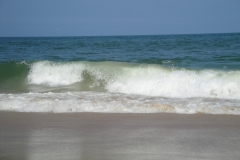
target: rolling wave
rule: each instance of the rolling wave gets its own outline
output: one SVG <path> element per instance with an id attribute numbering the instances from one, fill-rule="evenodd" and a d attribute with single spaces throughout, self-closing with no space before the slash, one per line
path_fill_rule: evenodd
<path id="1" fill-rule="evenodd" d="M 199 70 L 190 70 L 182 68 L 171 68 L 158 65 L 138 64 L 119 62 L 113 62 L 109 61 L 101 62 L 83 62 L 85 61 L 72 62 L 36 61 L 38 62 L 20 62 L 22 63 L 11 62 L 0 65 L 0 79 L 1 83 L 0 87 L 2 92 L 6 92 L 12 88 L 18 89 L 23 92 L 42 91 L 46 90 L 65 91 L 98 91 L 116 93 L 132 94 L 141 95 L 180 98 L 202 97 L 209 98 L 240 99 L 240 71 L 234 71 L 212 70 L 207 69 Z"/>
<path id="2" fill-rule="evenodd" d="M 240 71 L 207 70 L 209 69 L 201 70 L 190 70 L 178 68 L 168 68 L 157 65 L 137 64 L 118 62 L 69 62 L 69 63 L 45 61 L 40 61 L 32 64 L 29 72 L 27 76 L 27 83 L 36 85 L 40 85 L 52 87 L 59 87 L 72 85 L 80 90 L 83 88 L 88 88 L 88 90 L 92 90 L 99 89 L 103 91 L 131 94 L 136 94 L 152 96 L 171 97 L 183 98 L 198 97 L 220 98 L 231 99 L 240 99 Z"/>

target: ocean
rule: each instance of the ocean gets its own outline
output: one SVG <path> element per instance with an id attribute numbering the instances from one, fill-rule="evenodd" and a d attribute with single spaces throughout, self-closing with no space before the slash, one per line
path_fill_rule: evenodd
<path id="1" fill-rule="evenodd" d="M 122 36 L 80 37 L 0 37 L 0 111 L 29 112 L 48 112 L 61 113 L 84 112 L 119 113 L 153 113 L 164 112 L 169 113 L 192 114 L 202 113 L 209 114 L 240 114 L 240 33 L 230 33 L 226 34 L 203 34 L 179 35 Z"/>

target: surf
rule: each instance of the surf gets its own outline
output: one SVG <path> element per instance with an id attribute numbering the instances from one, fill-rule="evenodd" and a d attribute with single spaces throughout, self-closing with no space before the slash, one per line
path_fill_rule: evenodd
<path id="1" fill-rule="evenodd" d="M 211 98 L 234 99 L 240 99 L 240 71 L 236 70 L 229 70 L 197 69 L 192 69 L 169 67 L 153 64 L 145 64 L 122 62 L 105 61 L 101 62 L 78 61 L 64 62 L 45 61 L 27 62 L 11 62 L 0 64 L 0 69 L 1 93 L 12 93 L 12 91 L 20 93 L 23 92 L 47 92 L 45 91 L 58 92 L 74 91 L 81 92 L 85 91 L 119 93 L 152 96 L 178 98 L 191 98 L 196 97 Z"/>
<path id="2" fill-rule="evenodd" d="M 172 68 L 149 64 L 137 64 L 121 62 L 62 62 L 40 61 L 32 64 L 27 78 L 28 84 L 41 85 L 51 87 L 76 86 L 77 87 L 84 86 L 90 90 L 94 91 L 97 88 L 101 90 L 114 93 L 135 94 L 140 95 L 183 98 L 200 97 L 234 99 L 240 99 L 240 71 L 229 71 L 205 69 L 201 70 L 190 70 L 182 68 Z"/>

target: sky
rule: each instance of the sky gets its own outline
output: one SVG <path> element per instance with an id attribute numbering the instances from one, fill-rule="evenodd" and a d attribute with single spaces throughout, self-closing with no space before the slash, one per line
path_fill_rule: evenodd
<path id="1" fill-rule="evenodd" d="M 44 36 L 91 36 L 126 35 L 151 35 L 174 34 L 224 33 L 236 32 L 240 32 L 240 0 L 0 0 L 0 37 L 13 37 Z"/>

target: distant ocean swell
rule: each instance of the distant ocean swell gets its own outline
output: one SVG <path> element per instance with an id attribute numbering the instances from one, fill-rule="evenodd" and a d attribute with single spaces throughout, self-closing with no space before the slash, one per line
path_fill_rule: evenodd
<path id="1" fill-rule="evenodd" d="M 85 61 L 67 62 L 39 61 L 35 62 L 7 62 L 0 65 L 1 84 L 0 105 L 0 110 L 5 110 L 29 112 L 121 112 L 140 113 L 159 112 L 182 113 L 201 113 L 224 114 L 240 114 L 240 71 L 236 70 L 231 71 L 204 69 L 193 70 L 181 68 L 173 68 L 150 64 L 138 64 L 122 62 L 113 62 L 109 61 L 101 62 L 89 62 Z"/>

